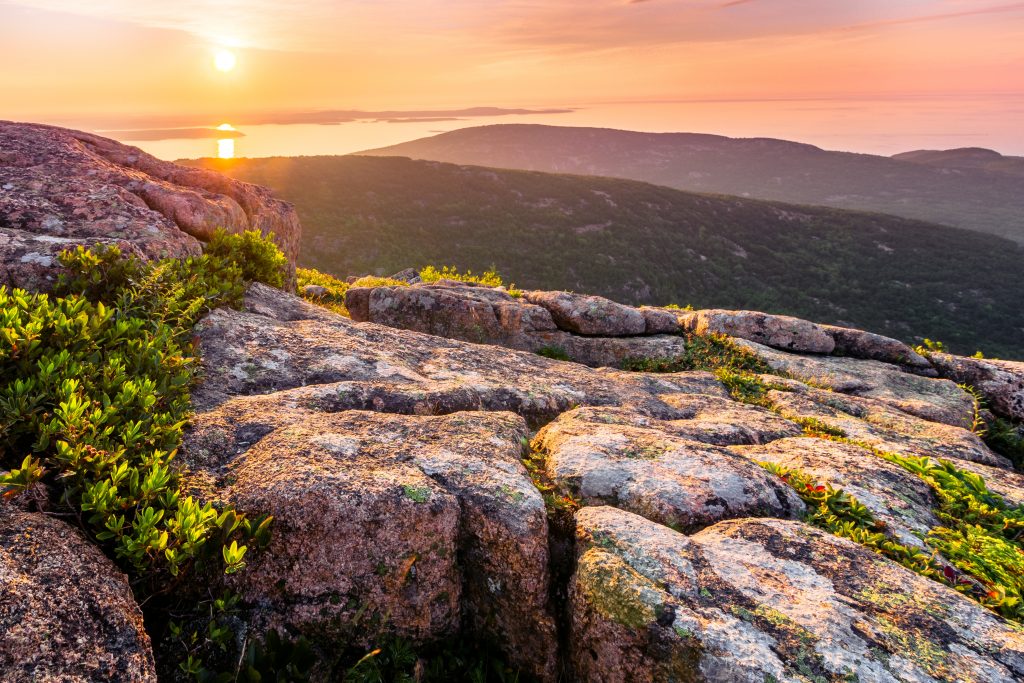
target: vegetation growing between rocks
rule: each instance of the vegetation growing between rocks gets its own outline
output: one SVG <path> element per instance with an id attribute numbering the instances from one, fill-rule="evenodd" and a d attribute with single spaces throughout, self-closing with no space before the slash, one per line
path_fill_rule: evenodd
<path id="1" fill-rule="evenodd" d="M 737 343 L 725 334 L 702 334 L 686 333 L 685 337 L 685 353 L 672 358 L 638 358 L 628 359 L 623 362 L 623 369 L 629 371 L 665 373 L 689 371 L 711 371 L 725 387 L 733 399 L 744 403 L 767 407 L 766 394 L 771 389 L 786 389 L 764 381 L 763 374 L 779 374 L 753 352 Z"/>
<path id="2" fill-rule="evenodd" d="M 502 287 L 504 283 L 502 278 L 493 266 L 479 275 L 474 275 L 472 271 L 468 270 L 463 273 L 459 272 L 454 266 L 444 266 L 439 269 L 432 265 L 428 265 L 419 271 L 419 276 L 422 281 L 427 283 L 434 282 L 444 279 L 479 284 L 491 287 Z"/>
<path id="3" fill-rule="evenodd" d="M 254 231 L 232 236 L 218 230 L 202 256 L 148 263 L 124 257 L 116 247 L 66 252 L 60 258 L 66 271 L 51 295 L 0 288 L 0 330 L 4 343 L 0 358 L 0 443 L 4 465 L 13 468 L 0 477 L 4 497 L 22 506 L 64 516 L 77 523 L 127 571 L 140 604 L 166 604 L 175 589 L 204 580 L 219 571 L 230 574 L 244 568 L 247 545 L 268 540 L 270 518 L 250 519 L 228 507 L 218 508 L 187 495 L 173 461 L 190 410 L 189 393 L 197 368 L 191 342 L 192 326 L 214 306 L 240 305 L 247 280 L 256 279 L 278 286 L 284 283 L 286 260 L 271 240 Z M 212 623 L 209 631 L 191 639 L 197 645 L 223 645 L 229 636 Z M 188 655 L 185 668 L 204 671 L 199 659 Z"/>
<path id="4" fill-rule="evenodd" d="M 346 317 L 350 317 L 345 304 L 345 295 L 350 286 L 348 283 L 314 269 L 298 268 L 296 272 L 298 294 L 306 300 Z M 317 293 L 316 288 L 322 288 L 324 293 Z"/>
<path id="5" fill-rule="evenodd" d="M 930 554 L 895 541 L 885 533 L 885 527 L 855 498 L 826 484 L 819 483 L 802 471 L 765 462 L 758 463 L 788 483 L 809 507 L 808 522 L 834 534 L 860 543 L 920 574 L 950 586 L 1005 617 L 1020 622 L 1024 620 L 1024 507 L 1008 505 L 1002 497 L 989 490 L 981 476 L 958 468 L 948 461 L 921 457 L 903 456 L 840 437 L 814 433 L 818 437 L 859 445 L 916 475 L 931 486 L 938 500 L 934 513 L 944 525 L 932 529 L 922 540 L 935 551 Z"/>

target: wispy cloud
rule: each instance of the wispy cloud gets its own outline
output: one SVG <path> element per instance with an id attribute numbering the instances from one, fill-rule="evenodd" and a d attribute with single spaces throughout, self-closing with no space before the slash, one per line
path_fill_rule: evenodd
<path id="1" fill-rule="evenodd" d="M 436 35 L 442 40 L 455 35 L 480 46 L 482 39 L 499 42 L 488 47 L 532 45 L 594 50 L 631 45 L 723 41 L 822 32 L 864 30 L 894 25 L 954 19 L 976 15 L 1019 12 L 1024 3 L 988 3 L 983 0 L 858 0 L 854 2 L 824 2 L 820 0 L 492 0 L 484 4 L 474 0 L 448 0 L 443 7 L 421 0 L 303 0 L 285 5 L 277 0 L 94 0 L 74 4 L 63 0 L 0 0 L 0 5 L 16 5 L 129 22 L 148 27 L 185 31 L 208 42 L 240 42 L 246 46 L 270 49 L 342 50 L 379 41 L 382 30 L 397 44 L 404 38 Z"/>

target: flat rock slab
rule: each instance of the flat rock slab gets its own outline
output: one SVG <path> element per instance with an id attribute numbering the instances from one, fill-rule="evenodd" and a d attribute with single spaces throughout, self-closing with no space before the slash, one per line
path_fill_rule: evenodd
<path id="1" fill-rule="evenodd" d="M 262 627 L 283 627 L 322 637 L 324 633 L 368 645 L 386 631 L 422 642 L 454 634 L 463 626 L 482 631 L 506 648 L 509 657 L 534 675 L 550 679 L 555 665 L 555 629 L 548 605 L 549 576 L 547 525 L 544 503 L 520 461 L 528 433 L 523 419 L 510 413 L 460 413 L 436 417 L 405 416 L 355 411 L 331 414 L 309 412 L 280 401 L 273 412 L 245 415 L 228 404 L 214 411 L 197 415 L 181 451 L 183 462 L 213 474 L 223 482 L 219 496 L 249 515 L 271 514 L 276 518 L 270 546 L 254 556 L 247 570 L 232 577 L 231 586 L 249 603 L 257 606 Z"/>
<path id="2" fill-rule="evenodd" d="M 273 198 L 268 189 L 234 180 L 210 170 L 185 167 L 156 159 L 142 151 L 96 135 L 44 125 L 0 122 L 0 214 L 5 218 L 0 233 L 0 282 L 19 287 L 48 289 L 55 282 L 56 254 L 71 245 L 128 244 L 148 258 L 199 254 L 199 240 L 208 240 L 219 226 L 232 233 L 250 229 L 271 232 L 294 268 L 301 230 L 293 206 Z"/>
<path id="3" fill-rule="evenodd" d="M 638 309 L 611 301 L 603 297 L 554 291 L 550 292 L 530 291 L 524 293 L 524 298 L 531 303 L 542 307 L 548 310 L 560 330 L 582 335 L 615 337 L 620 336 L 643 335 L 648 327 L 644 315 Z"/>
<path id="4" fill-rule="evenodd" d="M 708 681 L 738 683 L 763 683 L 767 681 L 965 681 L 1010 683 L 1024 678 L 1024 631 L 954 591 L 887 560 L 856 544 L 794 521 L 759 519 L 725 520 L 688 538 L 634 514 L 608 507 L 585 508 L 576 514 L 578 567 L 570 586 L 570 654 L 580 681 Z"/>
<path id="5" fill-rule="evenodd" d="M 230 397 L 293 390 L 328 410 L 361 408 L 391 412 L 433 413 L 460 410 L 512 410 L 534 423 L 544 423 L 576 405 L 622 405 L 652 415 L 674 416 L 676 412 L 662 397 L 677 393 L 708 393 L 712 385 L 725 396 L 724 387 L 706 373 L 675 373 L 658 375 L 586 368 L 577 364 L 552 360 L 535 354 L 468 343 L 366 323 L 357 323 L 272 288 L 253 284 L 246 297 L 246 312 L 222 308 L 210 313 L 196 328 L 205 379 L 192 396 L 198 409 L 208 409 Z"/>
<path id="6" fill-rule="evenodd" d="M 695 334 L 723 334 L 763 344 L 771 347 L 795 352 L 827 354 L 834 350 L 835 342 L 832 336 L 820 326 L 814 323 L 794 317 L 768 314 L 752 311 L 740 311 L 716 309 L 680 312 L 679 319 L 685 329 Z"/>
<path id="7" fill-rule="evenodd" d="M 803 434 L 801 427 L 766 409 L 741 403 L 718 395 L 696 394 L 671 394 L 662 398 L 679 412 L 673 419 L 658 419 L 626 408 L 610 407 L 581 407 L 572 411 L 572 420 L 580 422 L 632 426 L 659 430 L 673 436 L 715 445 L 759 444 Z"/>
<path id="8" fill-rule="evenodd" d="M 784 353 L 750 341 L 738 340 L 739 344 L 751 350 L 775 371 L 784 373 L 798 380 L 837 392 L 876 399 L 887 403 L 900 410 L 927 420 L 963 427 L 971 427 L 974 411 L 974 399 L 952 381 L 925 377 L 903 371 L 893 365 L 877 361 L 838 357 L 815 357 Z"/>
<path id="9" fill-rule="evenodd" d="M 526 350 L 532 350 L 530 335 L 557 330 L 548 310 L 511 297 L 506 291 L 485 287 L 462 286 L 458 283 L 443 282 L 434 284 L 419 284 L 412 286 L 374 287 L 364 294 L 357 287 L 346 294 L 346 301 L 354 320 L 361 322 L 369 322 L 477 343 L 488 343 Z"/>
<path id="10" fill-rule="evenodd" d="M 722 519 L 744 516 L 796 517 L 804 513 L 804 505 L 788 485 L 755 464 L 722 448 L 676 436 L 657 428 L 625 424 L 590 421 L 590 415 L 570 411 L 542 429 L 534 440 L 534 447 L 546 454 L 545 468 L 548 476 L 564 493 L 579 497 L 585 505 L 614 505 L 680 530 L 696 530 Z"/>
<path id="11" fill-rule="evenodd" d="M 779 414 L 793 420 L 810 419 L 839 431 L 848 439 L 900 454 L 921 457 L 939 457 L 979 463 L 1004 468 L 1012 467 L 1009 460 L 991 450 L 980 437 L 967 429 L 943 423 L 926 420 L 893 408 L 890 402 L 853 396 L 812 388 L 793 381 L 793 391 L 771 390 L 767 393 L 767 399 Z"/>
<path id="12" fill-rule="evenodd" d="M 998 415 L 1016 420 L 1024 420 L 1024 362 L 961 357 L 943 353 L 932 353 L 929 360 L 942 376 L 956 382 L 971 385 L 983 395 L 989 408 Z"/>
<path id="13" fill-rule="evenodd" d="M 671 360 L 686 353 L 686 342 L 681 336 L 660 334 L 647 336 L 621 337 L 586 337 L 560 331 L 538 333 L 532 336 L 530 342 L 532 351 L 548 350 L 563 353 L 574 362 L 593 367 L 622 367 L 629 361 L 635 361 L 656 359 Z"/>
<path id="14" fill-rule="evenodd" d="M 897 465 L 880 458 L 869 450 L 855 445 L 814 438 L 798 437 L 779 440 L 766 445 L 733 447 L 732 451 L 758 462 L 767 462 L 799 470 L 811 476 L 820 484 L 828 484 L 857 498 L 885 527 L 884 531 L 892 535 L 901 543 L 926 549 L 923 538 L 931 529 L 941 525 L 933 512 L 937 502 L 930 486 L 914 474 Z"/>
<path id="15" fill-rule="evenodd" d="M 156 674 L 150 639 L 144 629 L 142 613 L 135 602 L 127 578 L 102 552 L 68 524 L 45 515 L 21 512 L 0 503 L 0 679 L 7 681 L 65 681 L 156 682 Z"/>

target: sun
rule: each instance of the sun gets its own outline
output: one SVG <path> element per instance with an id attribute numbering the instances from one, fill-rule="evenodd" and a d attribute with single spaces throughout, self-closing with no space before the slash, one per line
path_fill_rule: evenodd
<path id="1" fill-rule="evenodd" d="M 228 72 L 234 69 L 237 63 L 237 59 L 234 53 L 229 50 L 221 48 L 216 51 L 214 57 L 214 64 L 217 69 L 223 72 Z"/>

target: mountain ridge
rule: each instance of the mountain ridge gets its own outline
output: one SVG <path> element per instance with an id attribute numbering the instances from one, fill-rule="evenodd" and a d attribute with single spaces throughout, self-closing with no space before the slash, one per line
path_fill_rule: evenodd
<path id="1" fill-rule="evenodd" d="M 900 159 L 862 153 L 831 151 L 804 143 L 768 138 L 737 138 L 697 133 L 650 133 L 604 128 L 565 127 L 534 124 L 498 124 L 460 129 L 431 137 L 358 153 L 376 156 L 397 156 L 494 167 L 627 178 L 687 190 L 884 213 L 987 232 L 1024 242 L 1024 178 L 1012 173 L 966 168 L 957 172 Z"/>

